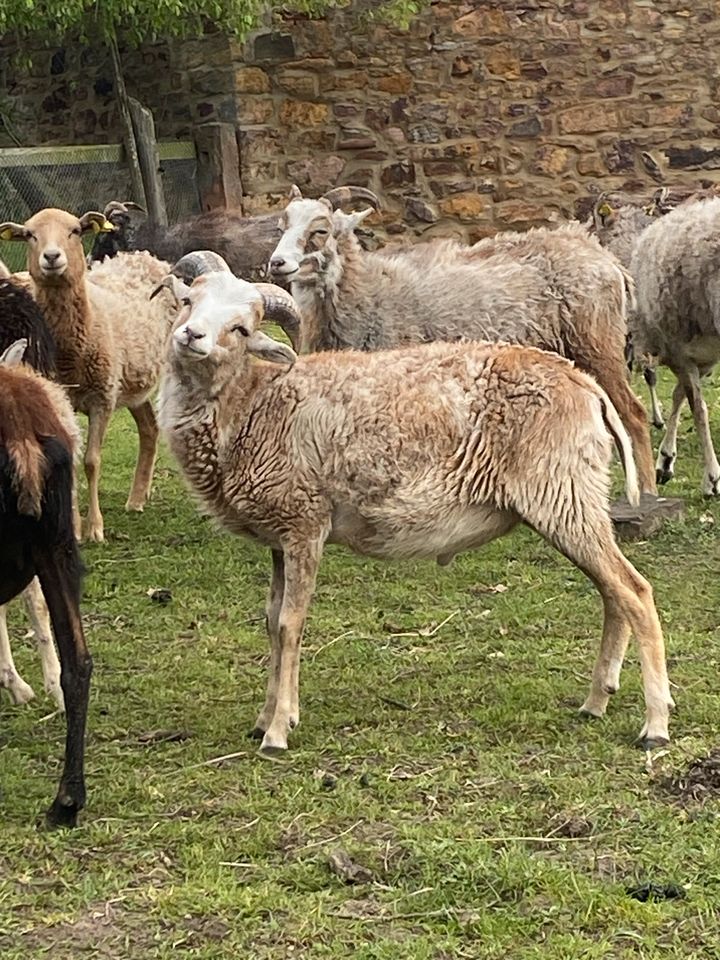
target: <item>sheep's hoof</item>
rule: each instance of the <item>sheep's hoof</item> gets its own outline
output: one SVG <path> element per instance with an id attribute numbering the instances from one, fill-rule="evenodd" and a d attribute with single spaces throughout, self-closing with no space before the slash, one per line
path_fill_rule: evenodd
<path id="1" fill-rule="evenodd" d="M 100 543 L 104 542 L 104 532 L 103 527 L 88 527 L 85 532 L 84 539 L 87 542 L 91 542 Z"/>
<path id="2" fill-rule="evenodd" d="M 669 483 L 675 475 L 675 457 L 668 457 L 663 454 L 655 473 L 655 478 L 659 484 L 664 484 Z"/>
<path id="3" fill-rule="evenodd" d="M 248 732 L 248 738 L 254 740 L 263 740 L 266 732 L 264 729 L 258 726 L 256 726 Z"/>
<path id="4" fill-rule="evenodd" d="M 11 684 L 7 686 L 8 691 L 12 700 L 15 705 L 24 705 L 34 699 L 35 694 L 31 686 L 19 677 L 16 677 Z"/>
<path id="5" fill-rule="evenodd" d="M 598 720 L 604 718 L 604 710 L 600 710 L 600 708 L 594 707 L 590 707 L 586 704 L 584 704 L 578 711 L 579 715 L 585 719 L 592 720 Z"/>
<path id="6" fill-rule="evenodd" d="M 59 681 L 55 682 L 54 681 L 45 685 L 45 691 L 48 696 L 54 700 L 58 709 L 61 713 L 65 713 L 65 706 L 64 695 Z"/>
<path id="7" fill-rule="evenodd" d="M 66 828 L 74 828 L 77 824 L 77 819 L 79 812 L 83 807 L 82 803 L 75 801 L 68 802 L 69 798 L 60 799 L 59 794 L 51 806 L 46 813 L 45 820 L 46 826 L 51 829 Z"/>
<path id="8" fill-rule="evenodd" d="M 128 512 L 136 512 L 140 513 L 144 512 L 144 503 L 140 503 L 128 501 L 125 506 L 125 510 Z"/>
<path id="9" fill-rule="evenodd" d="M 656 429 L 660 431 L 665 429 L 665 424 L 663 420 L 661 419 L 654 419 L 653 421 L 653 425 Z"/>
<path id="10" fill-rule="evenodd" d="M 258 751 L 259 756 L 265 759 L 277 761 L 284 759 L 287 755 L 287 748 L 279 745 L 268 745 L 262 744 Z"/>
<path id="11" fill-rule="evenodd" d="M 670 741 L 668 737 L 660 736 L 652 737 L 642 736 L 637 740 L 637 746 L 644 751 L 651 751 L 660 747 L 668 745 Z"/>
<path id="12" fill-rule="evenodd" d="M 720 495 L 720 477 L 714 479 L 710 476 L 705 478 L 703 485 L 703 494 L 708 497 Z"/>

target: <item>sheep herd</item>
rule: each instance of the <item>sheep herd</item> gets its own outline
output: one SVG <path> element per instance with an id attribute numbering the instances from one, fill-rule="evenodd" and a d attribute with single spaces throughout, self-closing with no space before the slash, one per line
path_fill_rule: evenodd
<path id="1" fill-rule="evenodd" d="M 602 597 L 604 616 L 600 650 L 582 712 L 601 717 L 616 689 L 630 633 L 638 642 L 646 704 L 640 742 L 648 749 L 668 741 L 670 696 L 663 637 L 650 586 L 616 545 L 608 510 L 612 448 L 618 451 L 631 504 L 673 476 L 679 415 L 685 398 L 692 410 L 704 457 L 703 493 L 720 494 L 720 475 L 699 380 L 720 360 L 720 290 L 716 276 L 720 199 L 699 196 L 647 206 L 599 197 L 589 222 L 496 235 L 469 247 L 451 240 L 365 250 L 357 228 L 380 204 L 367 188 L 338 187 L 318 199 L 307 199 L 293 186 L 283 213 L 241 222 L 243 231 L 213 230 L 224 214 L 196 218 L 179 257 L 174 266 L 140 246 L 129 203 L 112 201 L 103 213 L 41 210 L 24 223 L 0 223 L 0 239 L 26 243 L 28 273 L 0 269 L 0 605 L 24 591 L 42 659 L 46 689 L 67 713 L 65 766 L 48 821 L 73 826 L 84 803 L 83 756 L 91 661 L 82 630 L 78 539 L 104 540 L 99 490 L 102 444 L 111 414 L 125 406 L 137 424 L 140 451 L 126 509 L 142 511 L 150 493 L 159 431 L 163 434 L 200 508 L 227 529 L 270 547 L 273 569 L 266 611 L 270 650 L 267 693 L 253 729 L 263 755 L 282 754 L 299 719 L 300 642 L 325 543 L 344 544 L 356 553 L 383 558 L 431 558 L 441 565 L 526 523 L 588 575 Z M 656 363 L 671 368 L 678 381 L 665 435 L 654 465 L 645 410 L 628 383 L 627 355 L 641 357 L 652 392 L 653 420 L 662 420 L 654 389 Z M 13 665 L 4 608 L 0 606 L 0 683 L 18 704 L 33 696 Z M 83 456 L 89 512 L 81 525 L 73 473 Z M 266 320 L 282 326 L 292 347 L 261 331 Z M 73 410 L 89 419 L 84 454 Z M 92 231 L 96 243 L 86 259 L 81 238 Z M 342 208 L 359 201 L 370 205 L 354 213 Z M 205 250 L 187 239 L 200 233 Z M 59 648 L 61 673 L 48 624 Z"/>

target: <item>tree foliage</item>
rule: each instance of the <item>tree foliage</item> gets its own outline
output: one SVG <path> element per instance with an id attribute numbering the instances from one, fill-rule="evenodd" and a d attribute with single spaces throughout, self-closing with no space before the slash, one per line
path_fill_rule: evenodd
<path id="1" fill-rule="evenodd" d="M 293 0 L 289 3 L 272 3 L 265 0 L 0 0 L 0 36 L 13 33 L 19 38 L 35 36 L 54 41 L 71 32 L 88 39 L 99 38 L 106 40 L 118 36 L 135 44 L 167 37 L 200 36 L 208 22 L 226 34 L 241 38 L 258 25 L 268 13 L 296 12 L 317 17 L 332 8 L 350 6 L 353 0 Z M 370 16 L 385 18 L 405 26 L 428 0 L 371 0 L 363 6 Z"/>

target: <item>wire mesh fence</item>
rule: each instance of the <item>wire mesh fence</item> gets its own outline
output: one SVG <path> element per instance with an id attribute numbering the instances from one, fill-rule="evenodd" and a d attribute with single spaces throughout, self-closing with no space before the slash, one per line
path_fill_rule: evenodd
<path id="1" fill-rule="evenodd" d="M 109 200 L 131 200 L 130 176 L 120 145 L 96 146 L 21 148 L 0 149 L 0 222 L 7 220 L 23 222 L 35 212 L 46 207 L 57 207 L 80 215 L 87 210 L 102 210 Z M 193 142 L 159 143 L 160 168 L 169 222 L 174 223 L 200 211 L 195 150 Z M 0 241 L 0 259 L 12 270 L 24 269 L 25 261 L 24 245 Z"/>

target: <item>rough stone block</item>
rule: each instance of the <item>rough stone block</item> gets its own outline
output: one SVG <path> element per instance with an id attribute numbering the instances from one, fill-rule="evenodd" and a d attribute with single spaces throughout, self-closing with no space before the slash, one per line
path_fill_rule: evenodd
<path id="1" fill-rule="evenodd" d="M 681 519 L 685 516 L 685 502 L 678 498 L 657 497 L 649 494 L 642 494 L 639 507 L 632 507 L 624 496 L 613 503 L 610 511 L 617 537 L 622 540 L 638 540 L 650 538 L 661 529 L 665 521 Z"/>

